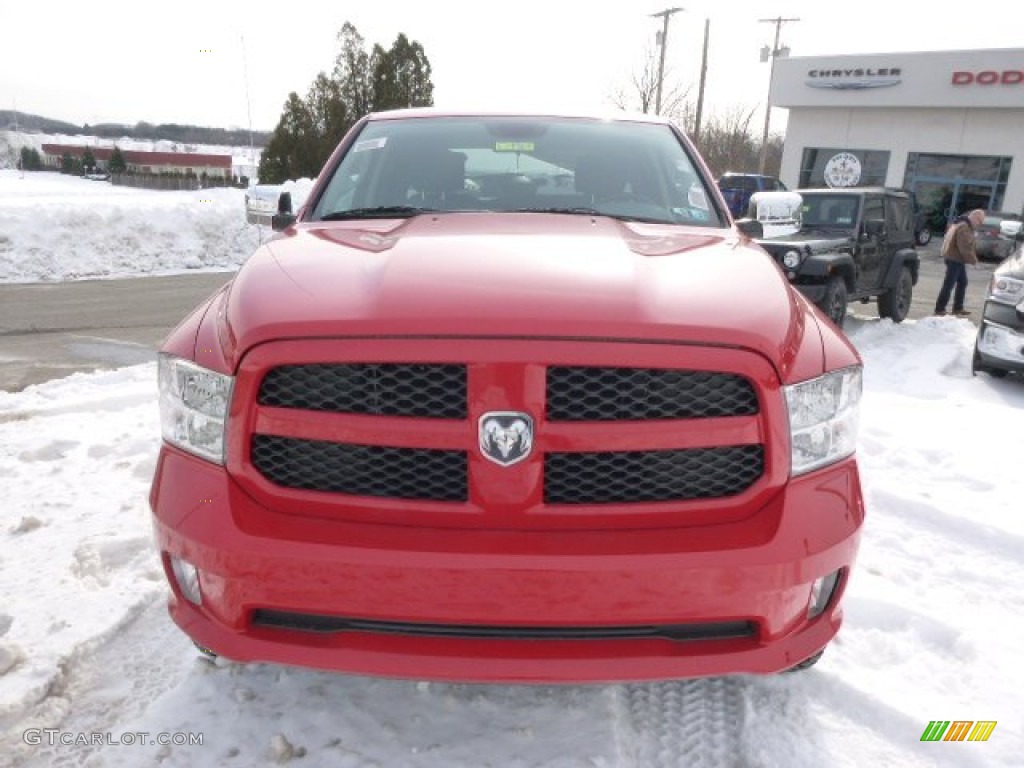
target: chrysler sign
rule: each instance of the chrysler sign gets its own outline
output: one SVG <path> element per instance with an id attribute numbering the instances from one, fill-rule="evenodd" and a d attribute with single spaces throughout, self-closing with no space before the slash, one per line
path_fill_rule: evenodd
<path id="1" fill-rule="evenodd" d="M 809 87 L 825 89 L 850 90 L 860 90 L 895 86 L 901 82 L 902 69 L 898 67 L 851 67 L 839 69 L 813 69 L 808 71 L 806 83 Z"/>
<path id="2" fill-rule="evenodd" d="M 951 84 L 958 86 L 975 84 L 980 85 L 1019 85 L 1024 83 L 1024 70 L 1012 69 L 999 71 L 992 70 L 974 71 L 953 71 Z"/>

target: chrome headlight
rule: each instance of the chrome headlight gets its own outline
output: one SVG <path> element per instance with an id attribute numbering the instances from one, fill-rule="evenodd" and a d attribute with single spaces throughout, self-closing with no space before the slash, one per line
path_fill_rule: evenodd
<path id="1" fill-rule="evenodd" d="M 785 253 L 783 257 L 783 265 L 787 268 L 794 269 L 800 265 L 801 260 L 801 256 L 799 252 L 795 250 L 790 250 Z"/>
<path id="2" fill-rule="evenodd" d="M 783 387 L 788 410 L 791 442 L 792 475 L 800 475 L 840 460 L 852 454 L 855 450 L 862 388 L 862 367 L 857 366 L 831 372 L 812 380 Z"/>
<path id="3" fill-rule="evenodd" d="M 994 301 L 1015 305 L 1024 299 L 1024 281 L 1013 278 L 995 275 L 992 279 L 989 291 L 989 297 Z"/>
<path id="4" fill-rule="evenodd" d="M 162 435 L 167 442 L 196 455 L 219 464 L 224 463 L 226 421 L 230 407 L 234 381 L 233 377 L 214 372 L 182 359 L 161 353 L 158 360 L 159 400 Z"/>

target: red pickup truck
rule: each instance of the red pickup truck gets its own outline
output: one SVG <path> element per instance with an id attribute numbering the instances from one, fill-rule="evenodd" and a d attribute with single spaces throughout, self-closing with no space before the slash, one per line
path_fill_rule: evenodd
<path id="1" fill-rule="evenodd" d="M 854 451 L 862 366 L 852 345 L 802 297 L 756 244 L 757 222 L 732 223 L 708 171 L 683 133 L 663 120 L 411 111 L 372 114 L 355 125 L 327 163 L 304 207 L 294 214 L 283 195 L 274 239 L 261 246 L 226 287 L 193 312 L 167 339 L 158 361 L 163 443 L 150 495 L 155 537 L 171 589 L 170 612 L 175 621 L 206 653 L 364 674 L 440 680 L 542 682 L 638 680 L 781 671 L 814 663 L 836 632 L 865 513 Z"/>

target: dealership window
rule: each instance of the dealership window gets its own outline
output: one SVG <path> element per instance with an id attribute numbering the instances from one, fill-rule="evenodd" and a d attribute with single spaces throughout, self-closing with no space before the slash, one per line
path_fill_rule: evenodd
<path id="1" fill-rule="evenodd" d="M 855 156 L 860 165 L 860 177 L 855 186 L 884 186 L 890 158 L 890 151 L 831 148 L 804 148 L 802 158 L 799 182 L 800 188 L 815 188 L 826 187 L 825 172 L 830 160 L 841 154 L 849 154 Z"/>
<path id="2" fill-rule="evenodd" d="M 904 187 L 913 188 L 922 184 L 968 185 L 975 181 L 991 189 L 991 201 L 988 205 L 994 210 L 1001 210 L 1012 163 L 1012 157 L 993 156 L 942 155 L 919 153 L 909 153 L 905 174 Z"/>

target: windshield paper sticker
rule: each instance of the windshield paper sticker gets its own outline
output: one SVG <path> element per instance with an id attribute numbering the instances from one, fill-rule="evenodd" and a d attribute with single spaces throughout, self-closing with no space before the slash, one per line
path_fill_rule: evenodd
<path id="1" fill-rule="evenodd" d="M 380 138 L 364 140 L 356 143 L 351 151 L 354 153 L 370 150 L 382 149 L 387 144 L 387 137 L 378 137 Z"/>
<path id="2" fill-rule="evenodd" d="M 495 143 L 495 152 L 533 152 L 535 148 L 535 144 L 531 142 L 500 141 Z"/>

